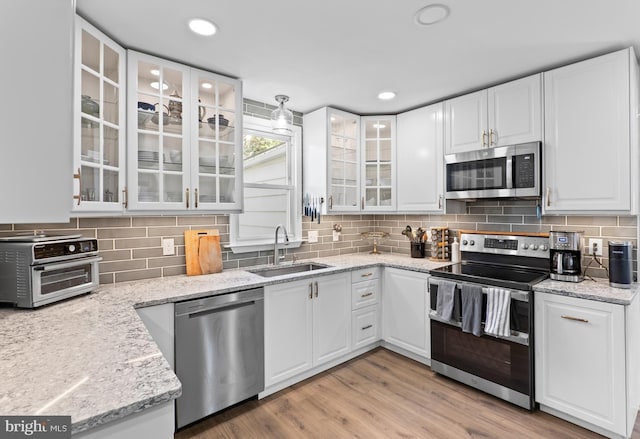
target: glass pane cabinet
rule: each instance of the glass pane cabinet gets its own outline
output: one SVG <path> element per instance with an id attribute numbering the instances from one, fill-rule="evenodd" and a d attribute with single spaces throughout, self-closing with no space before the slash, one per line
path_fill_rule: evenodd
<path id="1" fill-rule="evenodd" d="M 76 17 L 75 77 L 74 130 L 74 212 L 122 211 L 125 203 L 125 133 L 125 98 L 126 94 L 125 71 L 126 53 L 122 48 L 80 17 Z"/>
<path id="2" fill-rule="evenodd" d="M 236 160 L 240 160 L 240 142 L 241 118 L 237 115 L 241 107 L 241 85 L 238 81 L 130 50 L 128 54 L 129 120 L 128 141 L 130 210 L 212 210 L 237 211 L 241 210 L 241 167 L 236 167 Z"/>
<path id="3" fill-rule="evenodd" d="M 359 201 L 360 192 L 359 179 L 359 151 L 360 117 L 339 110 L 329 109 L 329 180 L 329 209 L 336 211 L 359 211 L 361 207 Z"/>
<path id="4" fill-rule="evenodd" d="M 395 206 L 395 182 L 394 167 L 396 120 L 395 116 L 365 116 L 361 118 L 362 132 L 362 198 L 361 202 L 363 210 L 393 210 Z"/>

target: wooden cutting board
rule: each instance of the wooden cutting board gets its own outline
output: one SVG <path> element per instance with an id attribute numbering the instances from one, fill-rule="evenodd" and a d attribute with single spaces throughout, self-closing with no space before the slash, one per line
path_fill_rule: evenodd
<path id="1" fill-rule="evenodd" d="M 193 230 L 185 231 L 185 246 L 186 266 L 187 276 L 222 272 L 222 260 L 219 231 L 215 229 L 207 230 Z"/>

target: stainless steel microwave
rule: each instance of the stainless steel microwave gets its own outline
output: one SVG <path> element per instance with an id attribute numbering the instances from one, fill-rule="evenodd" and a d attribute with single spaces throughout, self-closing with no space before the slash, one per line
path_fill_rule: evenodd
<path id="1" fill-rule="evenodd" d="M 541 196 L 541 142 L 536 142 L 471 151 L 445 155 L 446 199 L 469 199 L 515 197 L 522 197 L 533 198 Z"/>

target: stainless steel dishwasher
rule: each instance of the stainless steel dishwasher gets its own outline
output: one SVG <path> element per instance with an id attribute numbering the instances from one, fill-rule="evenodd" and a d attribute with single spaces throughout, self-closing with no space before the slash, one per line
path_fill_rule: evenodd
<path id="1" fill-rule="evenodd" d="M 175 361 L 176 373 L 182 384 L 182 394 L 176 401 L 176 427 L 180 428 L 220 410 L 256 395 L 264 389 L 264 293 L 262 288 L 258 288 L 201 299 L 175 303 Z"/>

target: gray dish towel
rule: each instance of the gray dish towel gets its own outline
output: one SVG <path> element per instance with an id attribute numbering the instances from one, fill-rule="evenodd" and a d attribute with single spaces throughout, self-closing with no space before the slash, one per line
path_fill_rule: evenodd
<path id="1" fill-rule="evenodd" d="M 482 317 L 482 287 L 477 285 L 463 284 L 461 289 L 462 327 L 462 332 L 472 333 L 476 336 L 480 336 L 482 333 L 481 323 Z"/>
<path id="2" fill-rule="evenodd" d="M 453 314 L 454 304 L 454 294 L 456 286 L 456 283 L 443 280 L 438 280 L 438 285 L 436 305 L 436 314 L 445 320 L 451 320 Z"/>

